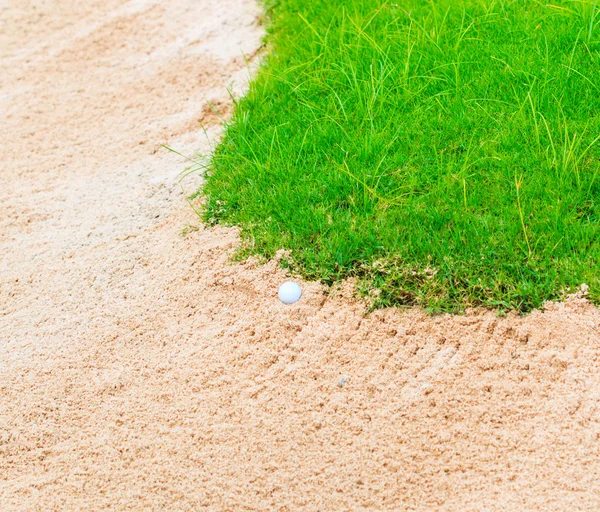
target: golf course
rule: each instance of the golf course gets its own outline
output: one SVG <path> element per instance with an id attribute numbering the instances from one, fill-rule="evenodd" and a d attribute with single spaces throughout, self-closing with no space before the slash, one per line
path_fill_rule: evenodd
<path id="1" fill-rule="evenodd" d="M 88 0 L 0 0 L 0 511 L 242 510 L 297 511 L 596 511 L 600 509 L 600 8 L 596 0 L 408 0 L 392 3 L 376 0 Z"/>

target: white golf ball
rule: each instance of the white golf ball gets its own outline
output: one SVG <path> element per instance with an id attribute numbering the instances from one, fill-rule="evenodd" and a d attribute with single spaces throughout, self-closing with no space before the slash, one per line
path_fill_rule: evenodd
<path id="1" fill-rule="evenodd" d="M 283 303 L 287 304 L 291 304 L 297 302 L 300 298 L 302 294 L 302 291 L 299 285 L 293 282 L 286 282 L 280 286 L 278 294 L 279 298 Z"/>

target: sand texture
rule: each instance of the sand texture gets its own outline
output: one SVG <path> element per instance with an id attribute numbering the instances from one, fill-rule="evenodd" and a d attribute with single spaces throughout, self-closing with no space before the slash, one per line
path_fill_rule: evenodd
<path id="1" fill-rule="evenodd" d="M 235 229 L 202 227 L 188 205 L 177 178 L 185 163 L 159 146 L 164 143 L 188 154 L 209 150 L 219 135 L 219 116 L 230 112 L 227 86 L 241 94 L 248 74 L 246 60 L 256 55 L 263 32 L 257 7 L 251 0 L 87 0 L 0 0 L 0 427 L 0 511 L 201 510 L 346 510 L 551 511 L 600 510 L 600 312 L 581 296 L 524 317 L 477 311 L 463 316 L 429 316 L 417 310 L 365 312 L 365 306 L 350 297 L 349 285 L 329 293 L 318 284 L 304 283 L 302 301 L 287 307 L 277 300 L 277 287 L 289 277 L 274 263 L 230 262 L 238 240 Z M 197 176 L 183 185 L 191 193 Z"/>

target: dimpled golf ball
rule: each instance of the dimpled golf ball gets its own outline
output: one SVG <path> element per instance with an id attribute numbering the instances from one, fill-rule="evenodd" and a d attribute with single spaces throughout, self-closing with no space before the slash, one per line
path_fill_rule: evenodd
<path id="1" fill-rule="evenodd" d="M 300 298 L 302 294 L 301 289 L 299 285 L 293 282 L 286 282 L 280 286 L 278 294 L 279 298 L 283 303 L 287 304 L 291 304 L 297 302 Z"/>

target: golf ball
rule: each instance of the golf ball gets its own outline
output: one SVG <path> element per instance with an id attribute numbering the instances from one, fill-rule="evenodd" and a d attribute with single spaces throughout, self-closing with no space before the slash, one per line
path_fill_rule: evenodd
<path id="1" fill-rule="evenodd" d="M 279 298 L 283 303 L 287 304 L 291 304 L 297 302 L 300 298 L 302 294 L 301 289 L 299 285 L 293 282 L 286 282 L 280 286 L 278 294 Z"/>

